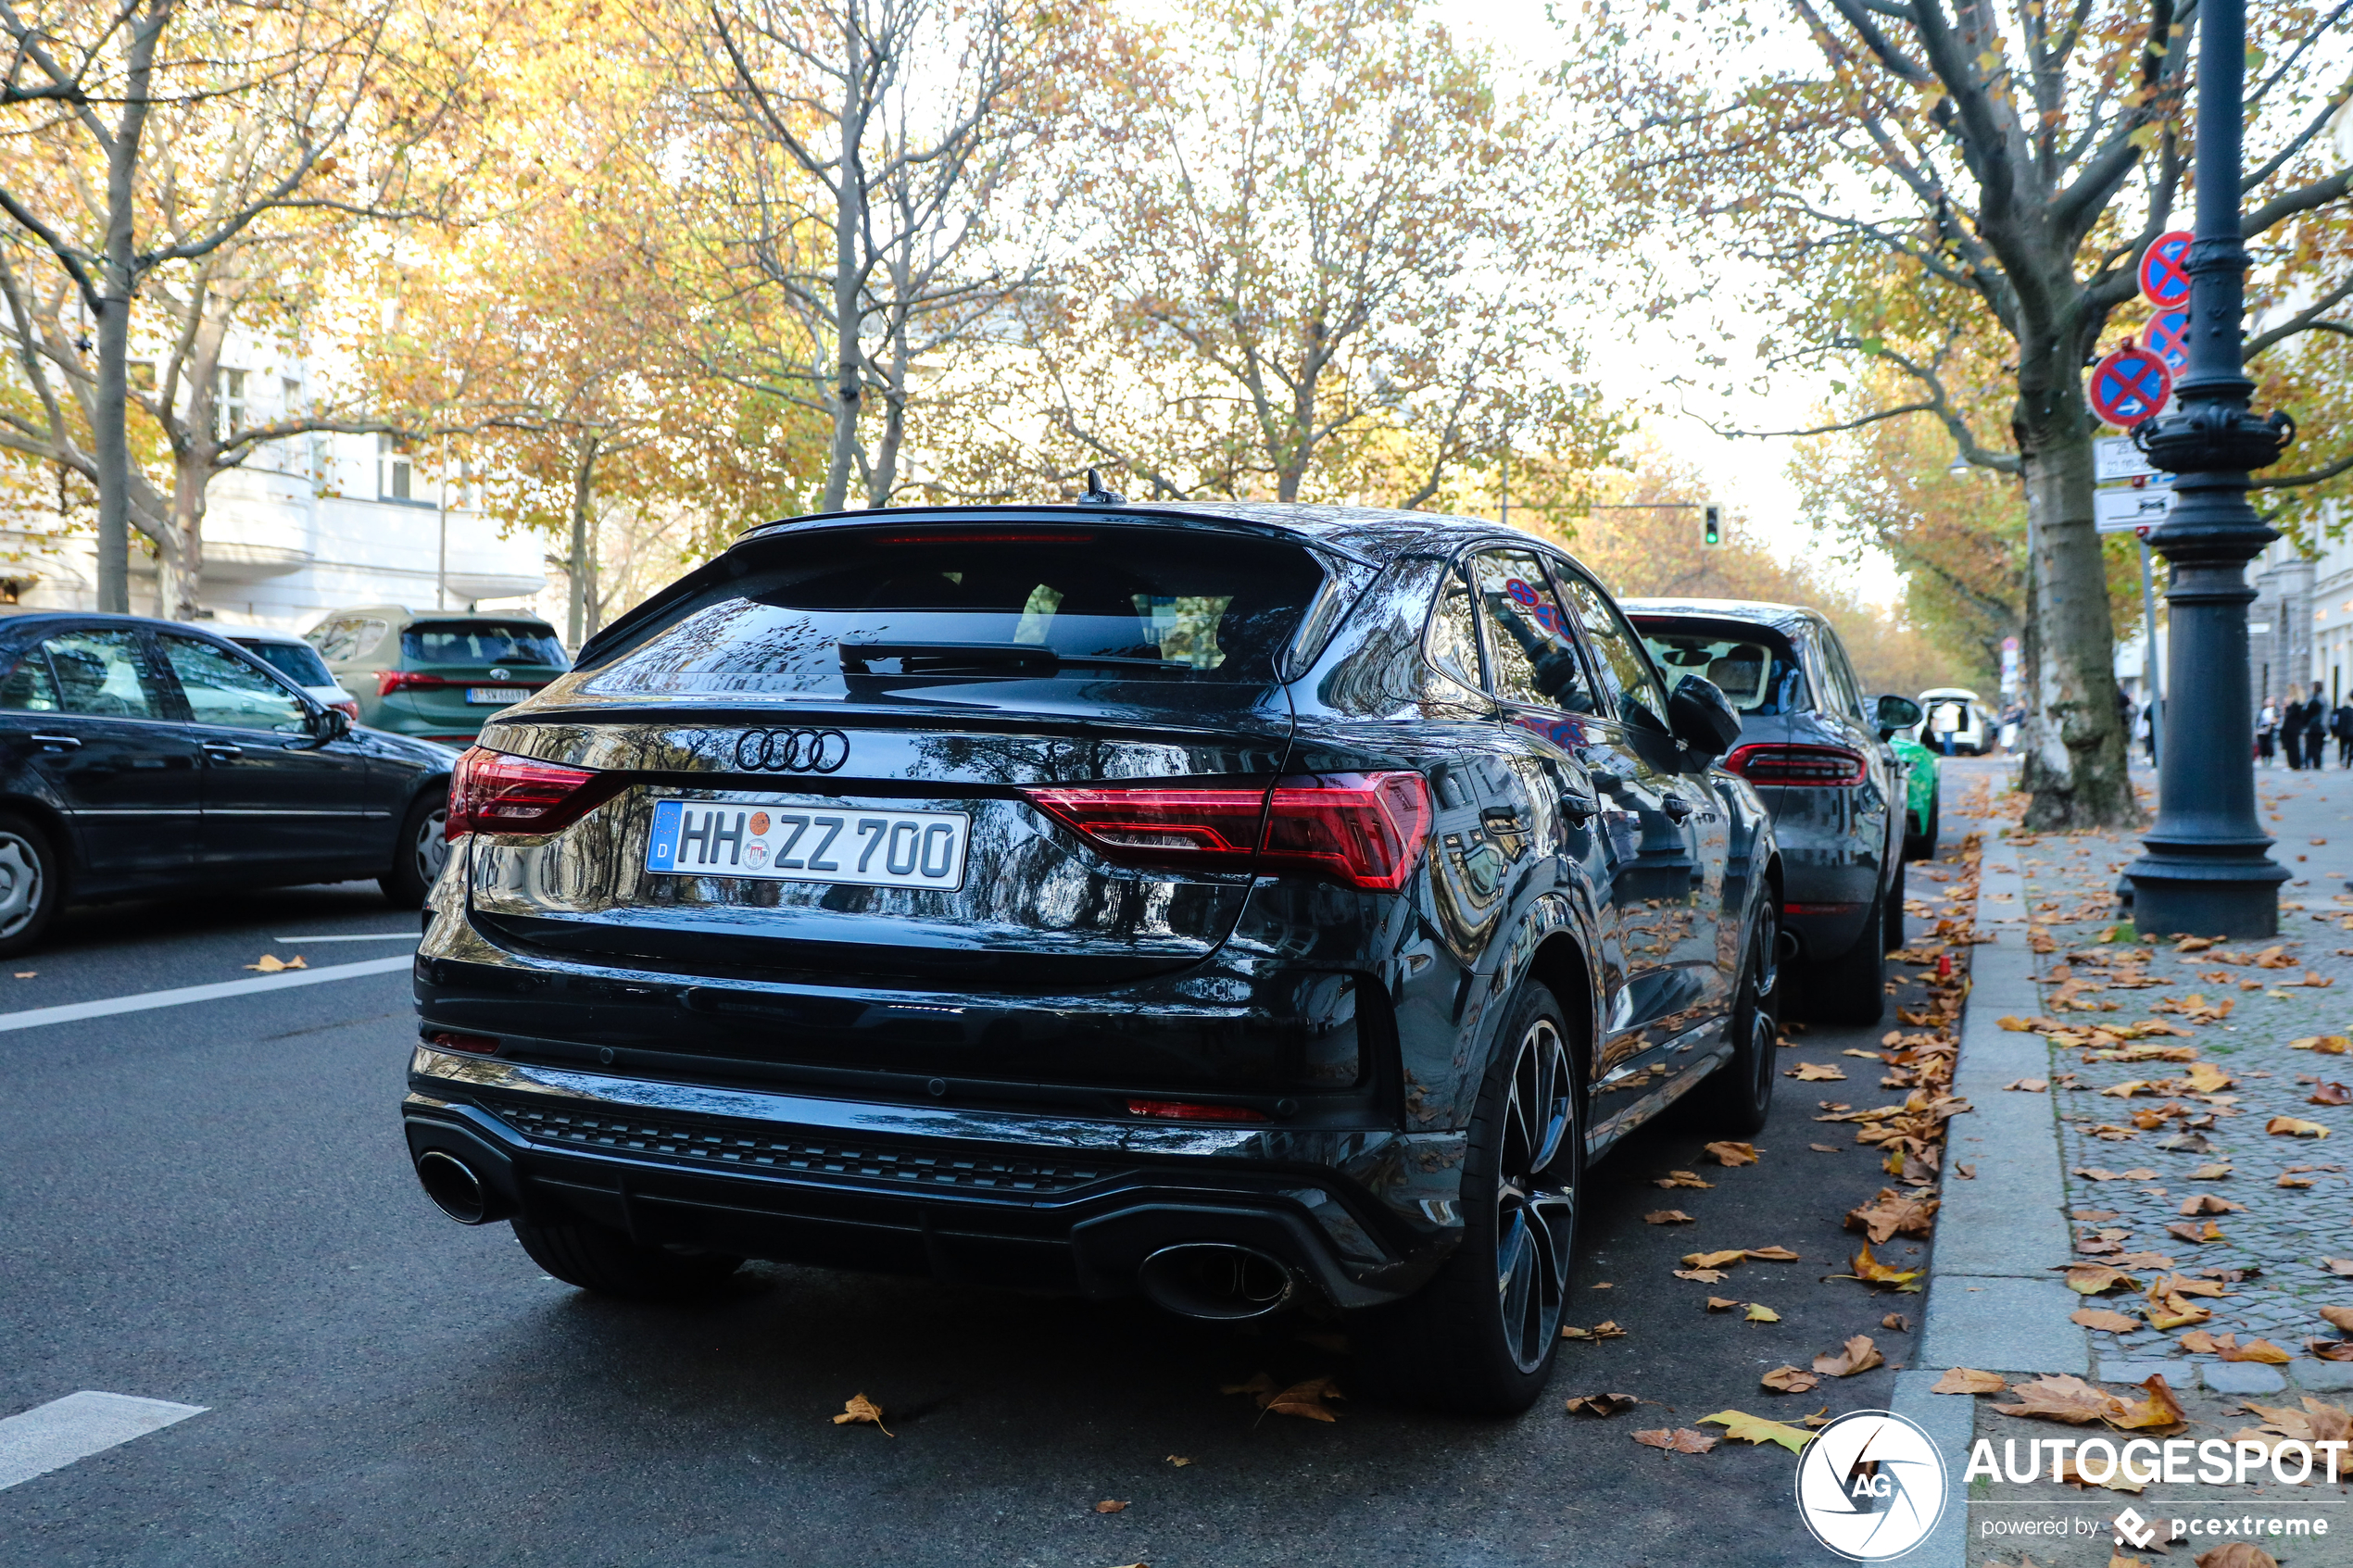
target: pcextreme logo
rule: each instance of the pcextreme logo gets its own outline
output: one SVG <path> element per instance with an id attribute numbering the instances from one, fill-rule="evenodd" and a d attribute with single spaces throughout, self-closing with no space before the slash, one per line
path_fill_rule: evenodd
<path id="1" fill-rule="evenodd" d="M 1800 1457 L 1794 1483 L 1798 1510 L 1811 1534 L 1829 1550 L 1855 1562 L 1877 1562 L 1902 1556 L 1928 1537 L 1948 1501 L 1948 1483 L 1944 1461 L 1925 1432 L 1910 1421 L 1887 1411 L 1859 1411 L 1841 1416 L 1820 1430 Z"/>

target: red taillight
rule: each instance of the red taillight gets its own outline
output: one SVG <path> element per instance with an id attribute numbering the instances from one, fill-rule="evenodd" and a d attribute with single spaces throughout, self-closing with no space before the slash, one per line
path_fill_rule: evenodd
<path id="1" fill-rule="evenodd" d="M 609 797 L 622 783 L 620 776 L 516 757 L 475 746 L 463 752 L 454 768 L 450 788 L 446 836 L 453 840 L 466 832 L 544 834 L 560 829 Z"/>
<path id="2" fill-rule="evenodd" d="M 406 671 L 388 669 L 379 672 L 378 683 L 379 696 L 389 696 L 402 689 L 446 687 L 459 684 L 446 677 Z"/>
<path id="3" fill-rule="evenodd" d="M 1248 1108 L 1191 1102 L 1145 1099 L 1130 1099 L 1127 1103 L 1128 1113 L 1134 1116 L 1177 1120 L 1235 1123 L 1249 1122 L 1265 1122 L 1269 1119 L 1263 1113 Z"/>
<path id="4" fill-rule="evenodd" d="M 1417 772 L 1283 777 L 1271 786 L 1174 787 L 1164 784 L 1031 788 L 1022 792 L 1028 799 L 1113 859 L 1222 870 L 1306 872 L 1364 889 L 1392 890 L 1402 885 L 1426 843 L 1432 817 L 1427 784 Z"/>
<path id="5" fill-rule="evenodd" d="M 446 1049 L 476 1054 L 497 1054 L 499 1041 L 495 1037 L 444 1031 L 435 1031 L 427 1036 L 430 1043 Z"/>
<path id="6" fill-rule="evenodd" d="M 1866 776 L 1865 759 L 1857 752 L 1840 746 L 1778 743 L 1743 745 L 1728 756 L 1723 766 L 1755 784 L 1822 786 L 1851 786 L 1862 784 Z"/>

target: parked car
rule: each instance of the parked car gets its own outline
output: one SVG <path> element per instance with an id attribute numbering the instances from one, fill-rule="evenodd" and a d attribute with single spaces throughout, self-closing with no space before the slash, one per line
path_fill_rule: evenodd
<path id="1" fill-rule="evenodd" d="M 447 856 L 442 828 L 453 753 L 445 747 L 359 729 L 228 639 L 198 627 L 124 616 L 37 611 L 0 621 L 0 956 L 32 947 L 64 904 L 223 886 L 376 878 L 395 904 L 419 905 Z"/>
<path id="2" fill-rule="evenodd" d="M 1902 765 L 1888 742 L 1895 730 L 1919 719 L 1917 707 L 1901 696 L 1866 696 L 1835 629 L 1817 612 L 1798 607 L 1715 599 L 1632 599 L 1624 606 L 1663 669 L 1705 675 L 1722 690 L 1741 718 L 1741 734 L 1724 765 L 1757 786 L 1773 816 L 1785 874 L 1781 917 L 1794 947 L 1793 1005 L 1812 1018 L 1848 1023 L 1875 1023 L 1884 1013 L 1885 953 L 1904 945 L 1905 782 Z"/>
<path id="3" fill-rule="evenodd" d="M 1723 1135 L 1760 1128 L 1774 1088 L 1780 857 L 1757 791 L 1717 761 L 1739 728 L 1720 692 L 1694 674 L 1669 688 L 1606 592 L 1567 556 L 1493 525 L 1416 513 L 1264 505 L 1119 504 L 857 512 L 763 526 L 590 639 L 575 669 L 488 724 L 453 785 L 454 849 L 421 946 L 406 1134 L 425 1191 L 460 1222 L 505 1221 L 545 1272 L 596 1292 L 658 1298 L 705 1289 L 749 1256 L 1153 1301 L 1196 1319 L 1249 1319 L 1313 1295 L 1348 1312 L 1360 1366 L 1402 1395 L 1465 1411 L 1519 1411 L 1539 1394 L 1557 1345 L 1584 1170 L 1626 1132 L 1687 1097 Z"/>
<path id="4" fill-rule="evenodd" d="M 528 614 L 419 611 L 389 604 L 333 612 L 304 634 L 339 681 L 358 696 L 362 723 L 461 747 L 470 745 L 488 718 L 544 687 L 570 665 L 553 627 Z"/>
<path id="5" fill-rule="evenodd" d="M 311 644 L 295 635 L 238 629 L 224 629 L 221 633 L 297 685 L 324 707 L 342 710 L 356 726 L 360 721 L 358 700 L 337 682 Z"/>
<path id="6" fill-rule="evenodd" d="M 1989 718 L 1977 694 L 1965 688 L 1941 687 L 1920 692 L 1917 702 L 1923 711 L 1919 738 L 1922 745 L 1932 750 L 1943 750 L 1943 737 L 1949 732 L 1952 737 L 1951 752 L 1957 755 L 1983 755 L 1990 749 Z"/>
<path id="7" fill-rule="evenodd" d="M 1938 756 L 1917 740 L 1914 727 L 1897 729 L 1888 742 L 1906 768 L 1906 812 L 1904 855 L 1906 860 L 1932 859 L 1936 854 L 1940 836 L 1939 817 L 1940 774 Z"/>

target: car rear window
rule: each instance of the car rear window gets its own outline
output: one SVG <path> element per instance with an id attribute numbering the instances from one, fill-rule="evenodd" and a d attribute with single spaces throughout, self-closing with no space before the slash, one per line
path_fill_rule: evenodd
<path id="1" fill-rule="evenodd" d="M 562 647 L 549 628 L 526 622 L 436 621 L 406 628 L 401 634 L 402 655 L 406 661 L 433 664 L 517 665 L 561 671 L 568 664 Z"/>
<path id="2" fill-rule="evenodd" d="M 1806 679 L 1789 646 L 1778 636 L 1759 629 L 1749 633 L 1731 627 L 1674 630 L 1645 623 L 1642 628 L 1644 642 L 1671 682 L 1685 674 L 1697 673 L 1718 686 L 1740 713 L 1755 716 L 1778 716 L 1806 709 Z"/>
<path id="3" fill-rule="evenodd" d="M 1147 528 L 926 529 L 912 527 L 776 538 L 768 548 L 776 564 L 673 607 L 649 626 L 633 629 L 591 687 L 598 692 L 841 692 L 875 680 L 886 684 L 1003 677 L 1265 683 L 1325 579 L 1309 551 L 1279 541 Z"/>
<path id="4" fill-rule="evenodd" d="M 305 686 L 326 686 L 335 684 L 334 679 L 316 652 L 308 644 L 283 642 L 248 642 L 242 645 L 256 657 L 297 684 Z"/>

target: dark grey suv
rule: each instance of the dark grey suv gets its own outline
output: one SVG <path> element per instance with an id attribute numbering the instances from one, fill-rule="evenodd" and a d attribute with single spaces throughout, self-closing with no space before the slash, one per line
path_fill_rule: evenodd
<path id="1" fill-rule="evenodd" d="M 1755 784 L 1772 812 L 1787 877 L 1781 918 L 1793 949 L 1792 1006 L 1804 1016 L 1848 1023 L 1875 1023 L 1884 1012 L 1884 954 L 1904 946 L 1906 765 L 1888 742 L 1896 730 L 1919 721 L 1919 709 L 1906 697 L 1866 696 L 1835 629 L 1817 612 L 1798 607 L 1744 601 L 1632 599 L 1624 605 L 1665 671 L 1705 674 L 1724 692 L 1741 717 L 1741 736 L 1725 765 Z"/>
<path id="2" fill-rule="evenodd" d="M 1585 1168 L 1625 1133 L 1686 1097 L 1724 1134 L 1761 1127 L 1773 1091 L 1781 870 L 1758 792 L 1718 762 L 1740 724 L 1705 678 L 1666 683 L 1610 596 L 1566 555 L 1487 524 L 1416 514 L 1285 506 L 1126 505 L 861 512 L 763 527 L 604 631 L 547 690 L 494 718 L 452 785 L 453 851 L 417 960 L 420 1029 L 404 1119 L 421 1182 L 453 1218 L 506 1221 L 546 1272 L 589 1289 L 651 1297 L 706 1287 L 753 1256 L 1111 1297 L 1135 1292 L 1196 1318 L 1249 1318 L 1313 1294 L 1351 1313 L 1362 1366 L 1403 1395 L 1469 1411 L 1519 1411 L 1540 1393 L 1558 1341 Z"/>

